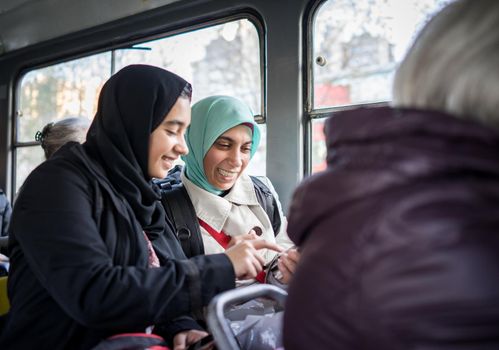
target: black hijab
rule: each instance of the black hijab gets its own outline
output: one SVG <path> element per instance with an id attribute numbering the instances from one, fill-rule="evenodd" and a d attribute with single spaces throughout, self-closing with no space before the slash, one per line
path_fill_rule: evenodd
<path id="1" fill-rule="evenodd" d="M 166 223 L 164 211 L 159 201 L 160 196 L 157 188 L 153 184 L 148 174 L 149 137 L 153 130 L 160 124 L 171 109 L 188 83 L 180 77 L 170 72 L 160 68 L 146 65 L 131 65 L 124 68 L 111 77 L 104 85 L 100 94 L 97 112 L 93 122 L 90 127 L 85 145 L 99 159 L 108 179 L 119 193 L 126 199 L 142 227 L 151 239 L 156 238 L 164 229 Z"/>

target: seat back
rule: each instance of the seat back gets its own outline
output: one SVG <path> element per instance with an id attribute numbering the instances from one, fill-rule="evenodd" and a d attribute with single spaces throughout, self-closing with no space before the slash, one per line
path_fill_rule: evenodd
<path id="1" fill-rule="evenodd" d="M 7 278 L 5 275 L 4 277 L 0 277 L 0 316 L 6 314 L 10 308 L 10 304 L 8 299 L 7 290 Z"/>

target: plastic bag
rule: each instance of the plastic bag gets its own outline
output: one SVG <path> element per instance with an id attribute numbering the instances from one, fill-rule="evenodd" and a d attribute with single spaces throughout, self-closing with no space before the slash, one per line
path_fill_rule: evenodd
<path id="1" fill-rule="evenodd" d="M 240 349 L 247 350 L 268 350 L 275 349 L 282 346 L 282 325 L 283 309 L 273 300 L 262 298 L 258 298 L 241 304 L 232 306 L 226 311 L 225 316 L 228 323 L 239 345 Z"/>

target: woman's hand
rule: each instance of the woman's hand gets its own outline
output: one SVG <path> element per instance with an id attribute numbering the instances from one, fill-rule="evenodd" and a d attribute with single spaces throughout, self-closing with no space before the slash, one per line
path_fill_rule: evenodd
<path id="1" fill-rule="evenodd" d="M 296 248 L 292 248 L 281 254 L 277 262 L 278 268 L 282 275 L 281 282 L 285 284 L 289 284 L 294 273 L 297 265 L 300 259 L 300 254 Z"/>
<path id="2" fill-rule="evenodd" d="M 280 253 L 283 249 L 277 245 L 266 241 L 262 239 L 258 239 L 256 240 L 243 240 L 225 251 L 225 253 L 229 258 L 233 265 L 236 277 L 239 279 L 248 279 L 255 278 L 258 273 L 262 271 L 265 260 L 257 251 L 261 249 L 270 249 Z"/>
<path id="3" fill-rule="evenodd" d="M 176 334 L 173 339 L 173 350 L 185 350 L 191 345 L 195 343 L 204 337 L 209 336 L 207 332 L 199 330 L 187 330 L 189 331 L 184 331 Z"/>
<path id="4" fill-rule="evenodd" d="M 252 229 L 248 234 L 244 234 L 235 236 L 232 236 L 227 246 L 227 249 L 243 241 L 249 240 L 253 240 L 258 239 L 258 237 L 255 231 L 255 230 Z"/>

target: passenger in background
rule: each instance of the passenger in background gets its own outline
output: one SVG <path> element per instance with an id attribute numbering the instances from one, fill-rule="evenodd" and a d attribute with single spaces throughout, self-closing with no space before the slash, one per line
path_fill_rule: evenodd
<path id="1" fill-rule="evenodd" d="M 8 262 L 8 258 L 4 255 L 7 255 L 8 231 L 11 215 L 12 209 L 9 201 L 5 193 L 0 188 L 0 262 Z"/>
<path id="2" fill-rule="evenodd" d="M 83 118 L 66 118 L 53 123 L 49 123 L 40 131 L 35 134 L 35 140 L 41 143 L 41 146 L 44 151 L 46 159 L 50 158 L 61 146 L 70 141 L 73 141 L 81 143 L 85 141 L 87 131 L 90 125 L 90 120 Z M 6 196 L 0 188 L 0 253 L 7 256 L 8 236 L 8 226 L 11 214 L 11 208 Z M 6 256 L 0 256 L 0 260 L 9 261 Z"/>
<path id="3" fill-rule="evenodd" d="M 36 141 L 40 142 L 45 154 L 46 159 L 49 159 L 60 147 L 68 142 L 72 141 L 80 143 L 84 143 L 90 122 L 87 118 L 79 118 L 75 117 L 73 118 L 68 118 L 46 124 L 42 131 L 37 132 L 35 136 Z"/>
<path id="4" fill-rule="evenodd" d="M 196 103 L 192 108 L 192 121 L 186 133 L 186 141 L 190 153 L 181 157 L 185 162 L 184 170 L 179 177 L 186 190 L 188 198 L 195 211 L 192 221 L 199 221 L 201 239 L 199 251 L 206 254 L 223 253 L 225 249 L 242 240 L 261 238 L 269 242 L 276 243 L 284 248 L 289 248 L 293 245 L 286 233 L 286 219 L 283 215 L 278 197 L 269 179 L 265 177 L 253 178 L 246 174 L 245 170 L 259 146 L 260 134 L 258 126 L 254 121 L 253 113 L 249 107 L 239 99 L 228 96 L 210 96 Z M 281 282 L 288 284 L 299 258 L 299 254 L 296 249 L 291 249 L 281 255 L 277 263 Z M 259 201 L 259 197 L 273 196 L 274 201 L 267 206 L 273 206 L 270 217 Z M 276 252 L 266 251 L 263 256 L 267 265 L 273 258 Z M 174 210 L 165 205 L 172 222 L 176 222 L 179 218 L 174 216 Z M 192 248 L 196 243 L 196 237 L 189 237 Z M 168 202 L 176 201 L 175 197 L 170 198 L 166 192 Z M 258 276 L 261 282 L 265 279 L 263 273 Z M 262 188 L 265 194 L 256 192 Z M 275 225 L 276 220 L 281 225 Z"/>
<path id="5" fill-rule="evenodd" d="M 430 21 L 417 38 L 395 75 L 393 107 L 361 109 L 339 113 L 327 121 L 325 129 L 328 148 L 328 170 L 305 180 L 295 192 L 290 211 L 288 232 L 292 240 L 303 248 L 301 260 L 289 289 L 284 322 L 284 343 L 286 350 L 303 349 L 359 350 L 442 349 L 499 349 L 499 31 L 499 0 L 458 0 L 445 8 Z"/>
<path id="6" fill-rule="evenodd" d="M 90 349 L 102 340 L 117 333 L 145 332 L 154 324 L 169 340 L 174 336 L 175 349 L 183 349 L 207 335 L 189 315 L 208 303 L 213 296 L 235 286 L 235 278 L 252 278 L 262 269 L 263 261 L 258 255 L 258 249 L 280 249 L 275 245 L 262 241 L 243 242 L 220 254 L 198 257 L 187 260 L 171 229 L 159 200 L 159 194 L 151 179 L 164 177 L 178 156 L 187 152 L 184 135 L 190 120 L 191 85 L 176 75 L 160 68 L 144 65 L 132 65 L 122 69 L 106 82 L 100 94 L 98 108 L 84 144 L 68 143 L 31 173 L 20 191 L 13 211 L 10 234 L 11 265 L 8 286 L 11 305 L 0 340 L 0 349 L 30 349 L 38 347 L 49 349 Z"/>

